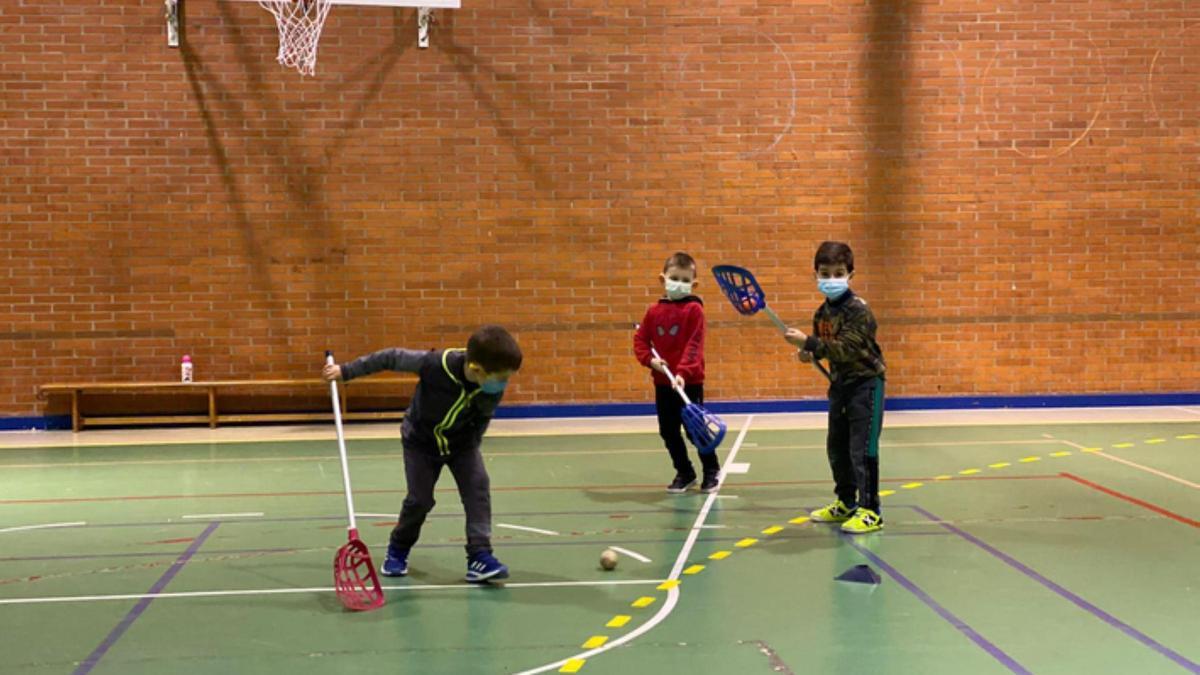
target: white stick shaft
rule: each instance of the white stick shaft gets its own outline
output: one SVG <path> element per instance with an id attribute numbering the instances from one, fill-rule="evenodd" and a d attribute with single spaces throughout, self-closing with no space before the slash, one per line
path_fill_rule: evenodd
<path id="1" fill-rule="evenodd" d="M 652 355 L 663 362 L 662 370 L 671 382 L 671 386 L 677 391 L 686 405 L 692 405 L 692 403 L 682 387 L 679 387 L 675 381 L 675 379 L 669 368 L 653 346 L 651 346 Z"/>
<path id="2" fill-rule="evenodd" d="M 340 456 L 340 460 L 350 529 L 355 531 L 356 527 L 355 512 L 352 497 L 347 451 L 345 444 L 337 381 L 334 380 L 330 382 L 333 411 L 337 438 Z M 334 356 L 328 355 L 326 361 L 327 365 L 334 365 Z"/>
<path id="3" fill-rule="evenodd" d="M 764 306 L 763 310 L 771 320 L 782 333 L 787 333 L 788 327 L 769 306 Z"/>

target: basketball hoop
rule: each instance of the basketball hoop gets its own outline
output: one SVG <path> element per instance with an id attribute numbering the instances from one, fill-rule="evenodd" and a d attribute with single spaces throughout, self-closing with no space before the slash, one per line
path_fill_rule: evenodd
<path id="1" fill-rule="evenodd" d="M 320 35 L 331 6 L 331 0 L 259 0 L 259 5 L 271 12 L 275 18 L 279 32 L 279 49 L 277 59 L 280 64 L 295 68 L 303 75 L 314 75 Z"/>

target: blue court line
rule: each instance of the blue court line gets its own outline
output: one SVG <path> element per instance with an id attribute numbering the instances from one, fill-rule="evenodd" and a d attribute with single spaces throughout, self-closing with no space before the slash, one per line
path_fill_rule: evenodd
<path id="1" fill-rule="evenodd" d="M 1031 675 L 1030 671 L 1023 667 L 1010 656 L 936 601 L 932 597 L 913 582 L 877 555 L 853 539 L 854 535 L 839 533 L 842 539 L 930 608 L 947 622 L 1012 672 L 1027 675 Z M 888 538 L 894 533 L 887 533 Z"/>
<path id="2" fill-rule="evenodd" d="M 74 675 L 83 675 L 90 672 L 150 605 L 153 601 L 154 597 L 147 597 L 140 600 L 84 661 L 74 671 Z M 147 593 L 152 596 L 161 593 L 219 526 L 220 522 L 212 522 L 188 547 L 150 589 Z"/>
<path id="3" fill-rule="evenodd" d="M 1161 644 L 1074 593 L 1068 590 L 1015 559 L 978 538 L 947 522 L 922 507 L 913 505 L 908 507 L 924 517 L 979 548 L 1095 617 L 1162 655 L 1193 673 L 1200 673 L 1200 665 Z"/>

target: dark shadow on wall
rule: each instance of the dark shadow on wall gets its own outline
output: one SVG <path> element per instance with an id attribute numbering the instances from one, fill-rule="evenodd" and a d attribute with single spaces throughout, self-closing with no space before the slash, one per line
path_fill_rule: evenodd
<path id="1" fill-rule="evenodd" d="M 866 79 L 865 130 L 867 149 L 867 180 L 864 215 L 870 236 L 881 248 L 880 253 L 889 258 L 903 258 L 901 249 L 905 240 L 904 222 L 905 192 L 914 189 L 908 184 L 907 161 L 909 154 L 909 112 L 905 106 L 905 93 L 912 84 L 911 59 L 907 52 L 912 48 L 911 35 L 918 18 L 919 8 L 914 0 L 871 0 L 864 70 Z"/>

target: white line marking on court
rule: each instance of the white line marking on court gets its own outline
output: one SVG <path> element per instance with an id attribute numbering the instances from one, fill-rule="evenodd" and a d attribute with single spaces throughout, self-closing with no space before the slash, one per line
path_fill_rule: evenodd
<path id="1" fill-rule="evenodd" d="M 194 514 L 181 516 L 182 519 L 211 519 L 234 518 L 242 518 L 261 517 L 265 514 L 261 512 L 247 512 L 245 513 L 204 514 Z"/>
<path id="2" fill-rule="evenodd" d="M 728 526 L 721 524 L 704 524 L 700 526 L 703 529 L 723 529 Z"/>
<path id="3" fill-rule="evenodd" d="M 576 659 L 587 659 L 633 640 L 652 629 L 668 617 L 678 602 L 680 592 L 678 586 L 673 586 L 667 591 L 668 597 L 655 615 L 636 629 L 604 645 L 534 669 L 522 671 L 516 675 L 532 675 L 560 668 L 569 661 Z M 718 494 L 714 492 L 709 494 L 698 515 L 669 575 L 668 580 L 673 581 L 678 580 L 684 565 Z M 733 461 L 740 449 L 754 416 L 749 414 L 726 460 L 726 466 Z M 723 485 L 727 474 L 723 469 L 719 477 L 718 491 Z"/>
<path id="4" fill-rule="evenodd" d="M 1042 434 L 1042 437 L 1046 439 L 1054 439 L 1055 437 L 1053 435 L 1049 434 Z"/>
<path id="5" fill-rule="evenodd" d="M 649 563 L 653 561 L 649 558 L 636 552 L 621 547 L 611 546 L 611 550 L 615 551 L 622 554 L 644 563 Z"/>
<path id="6" fill-rule="evenodd" d="M 15 605 L 90 602 L 121 600 L 191 598 L 317 593 L 332 592 L 336 589 L 329 587 L 311 587 L 305 588 L 256 589 L 248 590 L 204 591 L 146 594 L 99 595 L 87 596 L 57 596 L 34 598 L 18 598 L 0 599 L 0 605 Z M 514 583 L 503 584 L 503 588 L 576 587 L 661 584 L 665 580 L 659 579 L 641 579 L 637 580 L 548 582 Z M 386 591 L 459 590 L 468 590 L 487 588 L 488 584 L 474 584 L 458 583 L 442 585 L 413 585 L 381 586 Z"/>
<path id="7" fill-rule="evenodd" d="M 559 536 L 561 533 L 554 531 L 530 527 L 499 523 L 496 526 L 500 528 L 504 528 L 531 532 L 541 534 L 555 536 Z"/>
<path id="8" fill-rule="evenodd" d="M 743 444 L 744 449 L 745 448 L 755 448 L 759 447 L 759 444 L 755 443 L 747 443 Z"/>
<path id="9" fill-rule="evenodd" d="M 749 472 L 750 468 L 750 463 L 738 462 L 740 463 L 732 463 L 727 461 L 725 465 L 725 472 L 728 474 L 745 474 Z"/>
<path id="10" fill-rule="evenodd" d="M 740 497 L 737 495 L 718 495 L 718 497 L 716 498 L 723 499 L 737 499 Z"/>
<path id="11" fill-rule="evenodd" d="M 1101 451 L 1094 451 L 1086 454 L 1094 455 L 1150 473 L 1187 486 L 1194 489 L 1200 489 L 1200 484 L 1195 483 L 1174 475 L 1155 469 L 1138 464 L 1128 460 L 1105 453 Z M 1063 442 L 1082 451 L 1085 447 L 1069 441 L 1063 441 Z"/>
<path id="12" fill-rule="evenodd" d="M 365 518 L 398 518 L 398 514 L 366 513 L 360 513 L 356 512 L 356 517 Z"/>
<path id="13" fill-rule="evenodd" d="M 0 529 L 0 533 L 56 528 L 70 527 L 87 526 L 86 522 L 80 521 L 78 522 L 69 522 L 22 526 Z"/>

